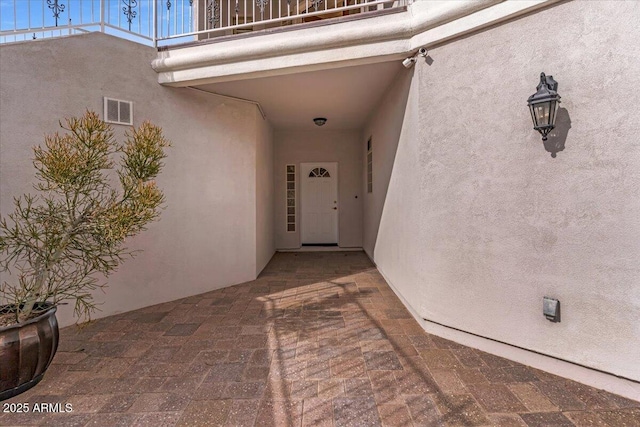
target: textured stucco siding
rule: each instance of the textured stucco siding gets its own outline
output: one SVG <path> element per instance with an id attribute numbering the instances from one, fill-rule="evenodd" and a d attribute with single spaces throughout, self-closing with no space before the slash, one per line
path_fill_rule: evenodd
<path id="1" fill-rule="evenodd" d="M 413 93 L 411 89 L 415 85 L 414 70 L 407 70 L 403 68 L 396 76 L 394 81 L 386 91 L 364 128 L 361 138 L 364 142 L 361 146 L 361 161 L 363 165 L 362 185 L 364 189 L 363 242 L 363 248 L 371 258 L 373 258 L 381 217 L 384 210 L 388 187 L 392 173 L 399 173 L 403 171 L 394 171 L 395 163 L 395 158 L 399 140 L 409 138 L 407 132 L 413 131 L 416 123 L 414 104 L 410 104 L 409 95 Z M 372 192 L 368 194 L 367 177 L 367 157 L 368 151 L 367 142 L 371 139 L 372 171 Z M 399 240 L 390 244 L 403 244 Z"/>
<path id="2" fill-rule="evenodd" d="M 257 108 L 254 112 L 257 132 L 256 141 L 256 252 L 256 276 L 260 273 L 270 260 L 275 252 L 274 219 L 274 178 L 273 174 L 274 160 L 274 151 L 273 130 L 268 121 L 264 119 Z"/>
<path id="3" fill-rule="evenodd" d="M 87 108 L 102 114 L 103 96 L 133 101 L 135 126 L 147 119 L 162 127 L 165 135 L 174 144 L 168 151 L 165 170 L 158 180 L 166 195 L 166 208 L 162 213 L 160 221 L 149 226 L 148 230 L 129 242 L 129 248 L 143 250 L 142 254 L 124 263 L 119 271 L 111 276 L 105 293 L 96 292 L 96 300 L 100 305 L 99 317 L 171 300 L 254 279 L 256 271 L 256 109 L 254 105 L 222 98 L 188 89 L 167 88 L 157 84 L 156 75 L 149 65 L 156 53 L 152 48 L 98 33 L 85 35 L 0 46 L 0 209 L 4 215 L 11 211 L 13 196 L 33 190 L 34 170 L 31 163 L 32 147 L 43 142 L 43 134 L 59 130 L 58 119 L 82 115 Z M 62 306 L 58 316 L 62 326 L 73 322 L 70 306 Z M 119 138 L 124 133 L 125 126 L 114 126 Z"/>
<path id="4" fill-rule="evenodd" d="M 640 2 L 578 1 L 563 3 L 540 12 L 430 50 L 430 64 L 418 62 L 401 121 L 394 112 L 404 86 L 401 82 L 385 96 L 363 134 L 373 136 L 374 148 L 381 142 L 385 127 L 396 128 L 397 140 L 388 142 L 397 152 L 382 162 L 393 162 L 388 185 L 376 185 L 375 205 L 383 208 L 365 209 L 365 246 L 389 281 L 420 316 L 447 325 L 631 379 L 640 381 L 640 110 L 637 106 L 637 89 L 640 85 Z M 532 127 L 525 100 L 534 92 L 541 70 L 557 79 L 562 100 L 557 136 L 550 138 L 552 145 L 564 141 L 564 149 L 553 159 Z M 551 323 L 542 316 L 542 299 L 545 294 L 562 302 L 562 323 Z M 374 177 L 390 169 L 389 164 L 375 164 Z"/>

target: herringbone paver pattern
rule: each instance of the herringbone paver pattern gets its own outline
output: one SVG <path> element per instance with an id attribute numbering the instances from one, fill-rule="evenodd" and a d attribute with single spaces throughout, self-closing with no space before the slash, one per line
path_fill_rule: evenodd
<path id="1" fill-rule="evenodd" d="M 256 281 L 95 321 L 82 329 L 72 327 L 61 330 L 61 344 L 53 364 L 39 386 L 7 402 L 71 403 L 74 412 L 59 414 L 40 413 L 0 414 L 0 425 L 111 426 L 358 426 L 640 426 L 640 403 L 601 391 L 425 333 L 406 310 L 365 255 L 360 252 L 278 253 Z"/>

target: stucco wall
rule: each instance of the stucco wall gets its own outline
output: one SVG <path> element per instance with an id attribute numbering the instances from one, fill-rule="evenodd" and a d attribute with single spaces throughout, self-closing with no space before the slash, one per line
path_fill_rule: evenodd
<path id="1" fill-rule="evenodd" d="M 44 134 L 58 130 L 58 119 L 83 113 L 87 108 L 102 113 L 103 96 L 133 101 L 135 125 L 147 119 L 160 126 L 173 145 L 168 151 L 165 170 L 158 180 L 166 195 L 166 207 L 159 222 L 151 225 L 148 230 L 130 242 L 129 247 L 145 251 L 135 259 L 127 261 L 110 279 L 105 294 L 97 293 L 97 302 L 103 302 L 98 317 L 170 300 L 253 279 L 256 271 L 256 106 L 187 89 L 166 88 L 158 85 L 156 73 L 148 66 L 155 55 L 154 49 L 106 35 L 96 33 L 81 36 L 0 46 L 0 207 L 3 215 L 12 210 L 12 196 L 33 190 L 34 170 L 31 164 L 32 146 L 42 143 Z M 63 326 L 72 322 L 69 306 L 60 307 L 58 318 Z M 115 126 L 118 135 L 122 135 L 124 126 Z"/>
<path id="2" fill-rule="evenodd" d="M 275 252 L 274 223 L 274 183 L 273 166 L 274 160 L 273 131 L 268 121 L 264 119 L 256 107 L 254 114 L 256 123 L 256 186 L 256 276 L 263 270 Z"/>
<path id="3" fill-rule="evenodd" d="M 413 69 L 407 70 L 403 68 L 396 76 L 393 82 L 386 91 L 378 107 L 372 113 L 364 129 L 361 140 L 366 142 L 360 146 L 360 153 L 363 170 L 362 178 L 364 207 L 363 226 L 363 248 L 369 257 L 373 258 L 380 220 L 383 212 L 388 187 L 393 169 L 399 138 L 407 139 L 407 134 L 415 123 L 407 114 L 410 110 L 408 108 L 408 99 L 413 79 Z M 367 193 L 367 142 L 371 137 L 373 171 L 372 180 L 372 193 Z"/>
<path id="4" fill-rule="evenodd" d="M 365 209 L 365 225 L 372 221 L 378 232 L 372 256 L 384 275 L 421 317 L 635 380 L 640 380 L 640 158 L 639 154 L 637 90 L 640 85 L 640 29 L 637 24 L 640 8 L 639 2 L 574 2 L 566 3 L 430 50 L 431 64 L 417 63 L 401 129 L 394 110 L 399 93 L 389 92 L 364 132 L 378 142 L 383 128 L 394 127 L 399 135 L 396 156 L 386 158 L 393 166 L 379 226 L 375 226 L 377 211 Z M 540 71 L 555 76 L 562 99 L 557 135 L 549 141 L 566 147 L 553 159 L 532 127 L 525 99 L 534 92 Z M 558 297 L 562 304 L 562 323 L 551 323 L 542 316 L 542 296 Z M 370 251 L 373 231 L 368 228 L 364 244 Z M 376 165 L 374 176 L 389 165 Z"/>
<path id="5" fill-rule="evenodd" d="M 275 189 L 275 211 L 274 226 L 277 249 L 300 248 L 300 186 L 299 164 L 306 162 L 338 162 L 338 185 L 339 229 L 338 243 L 340 247 L 362 247 L 362 192 L 361 179 L 362 167 L 361 148 L 364 143 L 357 131 L 329 131 L 320 129 L 312 132 L 304 131 L 275 131 L 275 147 L 274 175 Z M 295 233 L 286 231 L 286 183 L 285 168 L 287 164 L 295 164 L 297 176 L 297 229 Z"/>

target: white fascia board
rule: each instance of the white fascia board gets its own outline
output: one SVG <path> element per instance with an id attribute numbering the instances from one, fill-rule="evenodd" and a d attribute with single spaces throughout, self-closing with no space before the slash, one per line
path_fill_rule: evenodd
<path id="1" fill-rule="evenodd" d="M 276 58 L 264 58 L 227 63 L 207 65 L 202 67 L 163 72 L 159 74 L 159 82 L 164 85 L 175 86 L 197 85 L 290 74 L 342 67 L 346 64 L 352 66 L 363 65 L 403 58 L 408 47 L 409 40 L 397 40 L 372 44 L 364 46 L 333 48 L 301 54 L 282 55 Z"/>
<path id="2" fill-rule="evenodd" d="M 517 17 L 549 6 L 564 0 L 509 0 L 495 4 L 492 6 L 468 15 L 459 18 L 454 21 L 445 23 L 436 27 L 415 32 L 411 39 L 410 46 L 410 51 L 420 48 L 440 44 L 506 21 L 511 20 Z"/>
<path id="3" fill-rule="evenodd" d="M 271 58 L 276 62 L 286 55 L 299 55 L 307 53 L 352 46 L 356 48 L 360 45 L 391 40 L 403 40 L 407 45 L 411 34 L 407 12 L 391 15 L 305 29 L 253 36 L 249 38 L 240 38 L 227 41 L 166 50 L 158 52 L 158 58 L 151 63 L 156 72 L 173 71 L 200 66 L 223 64 L 245 61 L 253 61 L 263 58 Z"/>
<path id="4" fill-rule="evenodd" d="M 412 35 L 458 19 L 503 2 L 506 0 L 464 0 L 460 1 L 442 0 L 417 0 L 410 5 L 409 10 L 412 22 Z"/>
<path id="5" fill-rule="evenodd" d="M 417 48 L 441 43 L 555 3 L 561 0 L 483 0 L 437 1 L 417 0 L 412 3 L 405 12 L 317 27 L 254 36 L 250 38 L 240 38 L 222 42 L 170 49 L 158 52 L 158 56 L 152 63 L 160 84 L 171 86 L 186 86 L 319 70 L 401 59 L 413 53 Z"/>

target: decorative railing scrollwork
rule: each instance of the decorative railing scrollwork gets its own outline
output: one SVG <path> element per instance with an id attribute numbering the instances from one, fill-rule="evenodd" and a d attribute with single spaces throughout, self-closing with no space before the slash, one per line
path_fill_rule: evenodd
<path id="1" fill-rule="evenodd" d="M 128 23 L 128 27 L 129 31 L 131 31 L 131 27 L 133 20 L 137 15 L 137 11 L 133 10 L 138 6 L 137 0 L 122 0 L 124 4 L 123 8 L 123 12 L 126 17 L 126 19 Z"/>
<path id="2" fill-rule="evenodd" d="M 65 4 L 59 3 L 59 0 L 47 0 L 47 2 L 48 8 L 52 10 L 54 19 L 55 19 L 55 25 L 57 28 L 58 24 L 58 20 L 60 13 L 64 12 L 65 8 Z"/>
<path id="3" fill-rule="evenodd" d="M 261 16 L 261 20 L 265 19 L 264 18 L 264 13 L 265 9 L 269 2 L 269 0 L 256 0 L 256 5 L 259 7 Z"/>
<path id="4" fill-rule="evenodd" d="M 208 28 L 220 28 L 220 6 L 218 0 L 207 0 L 206 10 L 206 14 L 207 18 Z"/>

